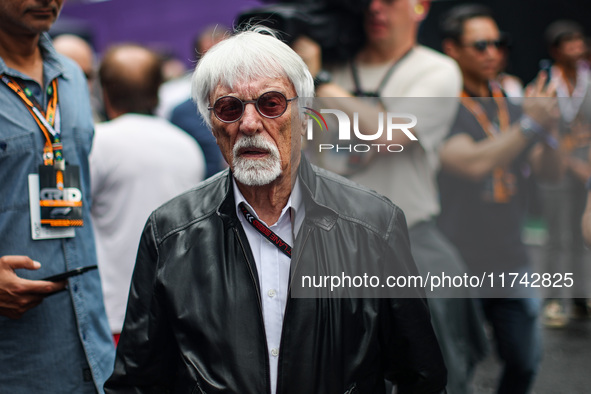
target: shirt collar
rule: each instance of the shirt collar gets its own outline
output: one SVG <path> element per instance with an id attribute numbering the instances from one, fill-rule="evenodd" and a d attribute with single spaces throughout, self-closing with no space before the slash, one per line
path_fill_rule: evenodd
<path id="1" fill-rule="evenodd" d="M 289 212 L 293 212 L 292 218 L 296 218 L 294 225 L 295 225 L 296 234 L 303 220 L 304 209 L 300 183 L 299 176 L 296 180 L 289 198 L 282 210 L 278 222 L 281 221 L 285 214 Z M 243 196 L 238 187 L 234 178 L 232 176 L 232 183 L 236 213 L 240 219 L 243 215 L 238 205 L 242 202 L 245 203 L 248 209 L 256 218 L 260 220 L 256 212 Z M 267 226 L 271 226 L 275 224 L 273 223 Z"/>
<path id="2" fill-rule="evenodd" d="M 63 60 L 55 50 L 47 33 L 41 33 L 39 40 L 39 46 L 41 50 L 43 59 L 43 68 L 44 78 L 47 84 L 48 83 L 59 76 L 61 76 L 65 79 L 69 79 L 70 76 L 63 64 Z M 21 73 L 6 66 L 5 62 L 0 56 L 0 74 L 5 74 L 9 76 L 16 77 L 25 80 L 30 80 L 31 78 Z"/>

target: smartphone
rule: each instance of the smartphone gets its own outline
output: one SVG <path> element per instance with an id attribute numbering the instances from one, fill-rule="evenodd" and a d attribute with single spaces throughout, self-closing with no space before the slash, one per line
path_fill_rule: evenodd
<path id="1" fill-rule="evenodd" d="M 86 272 L 97 269 L 99 267 L 96 265 L 89 266 L 81 267 L 55 275 L 41 279 L 41 280 L 55 282 L 59 282 L 67 279 L 71 277 L 80 275 Z"/>
<path id="2" fill-rule="evenodd" d="M 547 79 L 545 85 L 547 86 L 550 82 L 552 74 L 552 61 L 548 59 L 543 59 L 539 61 L 539 69 L 545 71 L 547 75 Z"/>

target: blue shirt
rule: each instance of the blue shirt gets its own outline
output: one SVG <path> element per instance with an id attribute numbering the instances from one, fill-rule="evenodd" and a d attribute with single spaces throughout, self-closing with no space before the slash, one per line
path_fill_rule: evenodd
<path id="1" fill-rule="evenodd" d="M 44 33 L 39 43 L 44 59 L 43 71 L 44 87 L 27 76 L 7 67 L 0 57 L 0 73 L 14 78 L 25 84 L 45 109 L 47 99 L 44 93 L 52 80 L 58 77 L 58 93 L 64 157 L 68 165 L 80 165 L 84 226 L 75 230 L 75 238 L 48 240 L 32 240 L 29 203 L 28 174 L 38 173 L 38 166 L 42 164 L 42 152 L 45 140 L 41 131 L 20 98 L 0 81 L 0 255 L 26 255 L 43 264 L 39 270 L 16 270 L 18 276 L 29 279 L 39 279 L 78 267 L 96 264 L 96 253 L 90 215 L 90 184 L 87 160 L 93 138 L 93 126 L 86 82 L 80 69 L 71 61 L 55 52 L 48 37 Z M 13 394 L 48 393 L 88 393 L 103 392 L 103 383 L 111 374 L 114 361 L 114 347 L 106 319 L 98 271 L 94 270 L 70 279 L 68 289 L 45 298 L 42 304 L 28 311 L 17 321 L 0 316 L 0 391 Z"/>

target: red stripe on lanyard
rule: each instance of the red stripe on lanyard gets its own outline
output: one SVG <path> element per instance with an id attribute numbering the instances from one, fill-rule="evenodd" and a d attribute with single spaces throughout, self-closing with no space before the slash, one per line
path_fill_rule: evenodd
<path id="1" fill-rule="evenodd" d="M 248 210 L 245 203 L 241 202 L 239 205 L 240 209 L 244 216 L 247 221 L 264 237 L 272 243 L 283 253 L 288 257 L 291 258 L 291 246 L 284 241 L 275 233 L 259 220 L 254 217 Z"/>

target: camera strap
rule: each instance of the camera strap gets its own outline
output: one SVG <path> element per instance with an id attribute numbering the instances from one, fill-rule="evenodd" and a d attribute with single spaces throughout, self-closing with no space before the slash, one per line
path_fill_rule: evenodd
<path id="1" fill-rule="evenodd" d="M 247 221 L 264 237 L 270 242 L 275 245 L 278 249 L 288 257 L 291 258 L 291 246 L 284 241 L 274 232 L 270 229 L 263 223 L 252 215 L 248 210 L 245 203 L 241 202 L 239 205 L 240 209 L 244 216 Z"/>
<path id="2" fill-rule="evenodd" d="M 381 97 L 382 91 L 397 67 L 409 54 L 413 51 L 414 47 L 411 47 L 408 51 L 403 54 L 399 59 L 394 62 L 386 72 L 380 83 L 378 87 L 374 92 L 366 91 L 362 89 L 359 77 L 357 68 L 354 61 L 351 62 L 351 69 L 354 82 L 355 86 L 355 90 L 353 93 L 354 96 L 359 97 Z"/>

